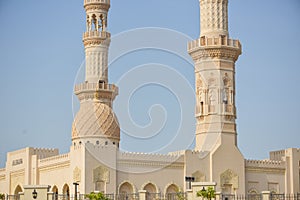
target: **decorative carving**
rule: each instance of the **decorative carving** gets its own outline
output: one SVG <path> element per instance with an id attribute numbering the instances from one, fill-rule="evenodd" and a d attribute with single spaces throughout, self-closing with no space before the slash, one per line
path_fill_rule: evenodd
<path id="1" fill-rule="evenodd" d="M 110 179 L 110 174 L 109 170 L 105 167 L 104 166 L 101 166 L 97 167 L 97 168 L 93 170 L 93 179 L 94 183 L 98 182 L 102 182 L 109 183 Z"/>
<path id="2" fill-rule="evenodd" d="M 208 93 L 209 99 L 209 104 L 212 105 L 216 105 L 217 101 L 217 95 L 215 90 L 213 89 L 209 89 L 209 95 Z"/>
<path id="3" fill-rule="evenodd" d="M 238 57 L 241 53 L 241 48 L 239 47 L 228 47 L 225 46 L 221 47 L 211 48 L 203 47 L 192 49 L 189 50 L 189 54 L 192 56 L 193 60 L 197 60 L 201 58 L 210 58 L 225 59 L 229 59 L 235 62 L 238 58 Z"/>
<path id="4" fill-rule="evenodd" d="M 99 4 L 85 4 L 84 7 L 86 11 L 91 10 L 93 11 L 98 10 L 105 10 L 107 13 L 110 7 L 110 4 L 105 4 L 99 3 L 101 4 L 97 3 Z"/>
<path id="5" fill-rule="evenodd" d="M 227 73 L 226 72 L 223 78 L 223 83 L 225 87 L 231 87 L 232 86 L 232 82 Z"/>
<path id="6" fill-rule="evenodd" d="M 80 182 L 81 180 L 81 171 L 77 166 L 73 171 L 73 178 L 74 182 Z"/>
<path id="7" fill-rule="evenodd" d="M 229 169 L 225 171 L 225 172 L 221 174 L 220 178 L 221 182 L 221 187 L 226 187 L 226 185 L 233 185 L 231 186 L 235 189 L 238 189 L 239 183 L 239 179 L 238 181 L 239 177 L 231 170 Z"/>
<path id="8" fill-rule="evenodd" d="M 206 176 L 202 173 L 199 171 L 197 171 L 193 173 L 192 176 L 195 177 L 195 182 L 205 182 L 206 180 Z"/>

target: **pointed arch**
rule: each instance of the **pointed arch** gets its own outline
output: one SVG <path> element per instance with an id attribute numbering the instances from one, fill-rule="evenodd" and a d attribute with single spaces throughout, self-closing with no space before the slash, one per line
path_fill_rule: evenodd
<path id="1" fill-rule="evenodd" d="M 23 192 L 23 190 L 21 186 L 19 185 L 17 185 L 14 191 L 14 194 L 17 195 L 20 193 L 18 192 Z"/>
<path id="2" fill-rule="evenodd" d="M 225 193 L 232 193 L 233 190 L 238 189 L 239 185 L 239 178 L 237 174 L 230 169 L 227 170 L 221 174 L 220 178 L 221 182 L 222 192 Z"/>
<path id="3" fill-rule="evenodd" d="M 70 200 L 70 189 L 68 184 L 64 184 L 63 189 L 62 187 L 62 192 L 65 200 Z"/>
<path id="4" fill-rule="evenodd" d="M 53 186 L 51 191 L 53 192 L 54 196 L 54 200 L 58 200 L 58 187 L 55 185 Z"/>
<path id="5" fill-rule="evenodd" d="M 124 181 L 119 185 L 118 190 L 119 194 L 131 194 L 136 193 L 136 190 L 134 184 L 129 181 Z"/>
<path id="6" fill-rule="evenodd" d="M 144 183 L 141 188 L 141 190 L 145 190 L 149 193 L 159 193 L 159 190 L 156 184 L 151 182 L 151 181 Z"/>
<path id="7" fill-rule="evenodd" d="M 253 195 L 259 194 L 258 193 L 258 191 L 254 188 L 252 188 L 248 190 L 248 194 Z"/>
<path id="8" fill-rule="evenodd" d="M 172 182 L 168 184 L 167 184 L 164 190 L 164 194 L 166 195 L 172 193 L 176 193 L 180 192 L 180 187 L 176 184 Z"/>

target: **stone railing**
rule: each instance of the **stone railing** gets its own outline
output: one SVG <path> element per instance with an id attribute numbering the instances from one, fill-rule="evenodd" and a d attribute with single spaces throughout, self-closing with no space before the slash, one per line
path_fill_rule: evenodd
<path id="1" fill-rule="evenodd" d="M 99 83 L 80 83 L 82 84 L 75 85 L 75 87 L 74 92 L 76 93 L 84 91 L 111 91 L 117 93 L 118 93 L 118 87 L 113 84 Z"/>
<path id="2" fill-rule="evenodd" d="M 230 39 L 221 37 L 217 38 L 211 38 L 203 37 L 196 40 L 192 41 L 188 43 L 188 49 L 190 50 L 201 47 L 218 46 L 225 46 L 237 48 L 241 48 L 241 44 L 240 44 L 239 40 Z"/>
<path id="3" fill-rule="evenodd" d="M 84 0 L 84 4 L 100 3 L 110 4 L 110 0 Z"/>
<path id="4" fill-rule="evenodd" d="M 110 38 L 111 36 L 112 35 L 108 32 L 104 31 L 89 31 L 84 33 L 83 34 L 83 40 L 90 38 Z"/>

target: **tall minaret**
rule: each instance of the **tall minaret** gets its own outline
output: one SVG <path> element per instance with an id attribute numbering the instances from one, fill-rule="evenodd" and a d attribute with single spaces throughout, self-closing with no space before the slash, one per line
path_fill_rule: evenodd
<path id="1" fill-rule="evenodd" d="M 118 92 L 118 88 L 112 84 L 108 84 L 108 53 L 111 35 L 107 31 L 108 19 L 107 19 L 110 6 L 110 0 L 84 0 L 84 6 L 86 13 L 86 31 L 83 35 L 83 41 L 85 49 L 86 70 L 85 71 L 85 82 L 75 86 L 75 93 L 78 97 L 80 101 L 80 109 L 75 118 L 73 123 L 72 134 L 72 140 L 74 145 L 79 145 L 83 143 L 93 143 L 99 145 L 114 145 L 118 146 L 120 138 L 120 130 L 118 121 L 112 109 L 112 103 Z"/>
<path id="2" fill-rule="evenodd" d="M 197 121 L 196 132 L 196 150 L 211 152 L 216 146 L 222 142 L 231 145 L 237 146 L 236 135 L 237 137 L 235 120 L 236 118 L 235 95 L 235 63 L 241 53 L 241 47 L 240 42 L 229 38 L 228 29 L 228 0 L 200 0 L 200 25 L 201 29 L 200 38 L 189 43 L 188 50 L 193 59 L 195 64 L 196 108 L 196 117 Z"/>

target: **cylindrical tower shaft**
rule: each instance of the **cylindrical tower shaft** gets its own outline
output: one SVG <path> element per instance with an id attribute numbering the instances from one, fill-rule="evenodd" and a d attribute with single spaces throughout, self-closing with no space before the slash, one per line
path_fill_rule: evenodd
<path id="1" fill-rule="evenodd" d="M 204 36 L 209 37 L 218 37 L 221 35 L 229 37 L 228 36 L 228 0 L 200 0 L 200 22 L 201 30 L 200 37 Z"/>

